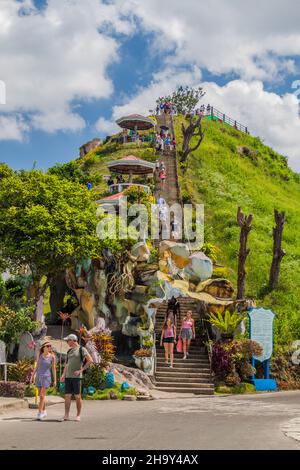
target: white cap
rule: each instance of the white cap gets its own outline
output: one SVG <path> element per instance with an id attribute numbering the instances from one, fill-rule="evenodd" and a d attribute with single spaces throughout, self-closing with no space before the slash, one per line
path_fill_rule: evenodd
<path id="1" fill-rule="evenodd" d="M 78 339 L 76 335 L 74 334 L 69 334 L 67 337 L 63 338 L 65 341 L 69 341 L 69 340 L 78 342 Z"/>

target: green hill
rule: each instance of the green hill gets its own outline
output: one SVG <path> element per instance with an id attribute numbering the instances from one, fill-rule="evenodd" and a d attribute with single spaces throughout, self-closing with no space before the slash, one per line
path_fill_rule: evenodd
<path id="1" fill-rule="evenodd" d="M 276 314 L 275 331 L 275 342 L 285 344 L 294 339 L 300 339 L 300 177 L 288 167 L 287 159 L 263 144 L 259 138 L 252 137 L 223 124 L 205 119 L 203 125 L 205 132 L 205 138 L 199 149 L 188 157 L 187 163 L 179 169 L 179 179 L 183 202 L 205 203 L 205 242 L 213 244 L 217 251 L 217 263 L 225 266 L 223 272 L 236 286 L 237 256 L 239 245 L 239 228 L 236 222 L 237 207 L 241 206 L 243 213 L 253 213 L 253 228 L 249 237 L 249 246 L 251 250 L 247 263 L 246 296 L 255 299 L 258 305 L 272 308 Z M 103 176 L 108 174 L 107 161 L 132 154 L 151 161 L 155 160 L 154 150 L 145 143 L 138 147 L 133 143 L 124 145 L 108 142 L 82 158 L 58 167 L 62 171 L 78 172 L 78 179 L 83 181 L 88 179 L 93 180 L 95 199 L 107 194 L 107 187 Z M 282 262 L 279 288 L 271 294 L 267 292 L 268 277 L 272 258 L 272 230 L 274 223 L 274 208 L 286 211 L 287 218 L 283 238 L 283 246 L 287 253 Z M 181 130 L 182 115 L 175 118 L 175 130 L 178 150 L 182 141 Z"/>
<path id="2" fill-rule="evenodd" d="M 219 122 L 213 122 L 205 119 L 203 125 L 205 136 L 202 144 L 194 154 L 189 156 L 186 164 L 181 168 L 179 178 L 183 200 L 205 204 L 205 241 L 214 244 L 218 250 L 218 262 L 227 267 L 227 275 L 236 285 L 237 257 L 239 246 L 239 228 L 236 222 L 237 207 L 241 206 L 243 213 L 252 213 L 254 217 L 249 239 L 250 254 L 247 261 L 246 295 L 255 299 L 258 305 L 272 308 L 276 314 L 275 333 L 276 343 L 285 343 L 300 338 L 300 177 L 288 167 L 286 158 L 264 145 L 260 139 L 245 134 Z M 274 208 L 286 211 L 287 218 L 283 236 L 283 246 L 287 253 L 282 262 L 279 289 L 269 294 L 267 292 L 268 277 L 272 258 L 272 230 L 274 223 Z M 183 118 L 178 116 L 175 121 L 175 130 L 179 149 L 182 138 L 180 129 Z"/>

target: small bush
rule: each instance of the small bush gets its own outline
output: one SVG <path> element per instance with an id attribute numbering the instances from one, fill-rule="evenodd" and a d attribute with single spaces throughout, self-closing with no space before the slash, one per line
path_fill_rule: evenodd
<path id="1" fill-rule="evenodd" d="M 105 375 L 106 377 L 105 371 L 101 366 L 95 365 L 93 365 L 88 368 L 86 373 L 83 375 L 82 384 L 82 389 L 84 389 L 90 387 L 94 387 L 98 390 L 102 388 L 105 383 Z"/>
<path id="2" fill-rule="evenodd" d="M 33 371 L 33 367 L 30 360 L 26 359 L 22 359 L 22 360 L 17 361 L 15 365 L 13 366 L 9 366 L 8 369 L 8 379 L 11 381 L 19 382 L 29 384 L 31 376 Z"/>
<path id="3" fill-rule="evenodd" d="M 5 397 L 21 398 L 23 399 L 25 395 L 25 384 L 17 382 L 10 382 L 0 381 L 0 396 Z"/>

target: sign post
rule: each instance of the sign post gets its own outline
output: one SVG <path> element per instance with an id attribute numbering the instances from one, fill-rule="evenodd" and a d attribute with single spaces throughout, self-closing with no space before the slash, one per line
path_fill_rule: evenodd
<path id="1" fill-rule="evenodd" d="M 263 350 L 261 356 L 252 356 L 252 366 L 255 367 L 255 360 L 264 364 L 264 379 L 257 379 L 253 373 L 252 382 L 255 386 L 257 391 L 277 391 L 277 385 L 275 380 L 270 378 L 270 360 L 273 350 L 273 323 L 275 315 L 272 311 L 262 308 L 258 308 L 256 309 L 251 309 L 248 314 L 250 322 L 250 339 L 259 343 Z"/>

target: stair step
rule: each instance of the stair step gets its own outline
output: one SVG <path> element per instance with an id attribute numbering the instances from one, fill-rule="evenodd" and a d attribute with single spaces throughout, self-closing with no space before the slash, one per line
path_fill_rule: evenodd
<path id="1" fill-rule="evenodd" d="M 209 368 L 209 361 L 191 360 L 182 360 L 174 359 L 174 363 L 173 361 L 174 366 L 179 367 L 190 367 L 194 368 L 195 367 L 199 368 L 204 367 Z M 158 368 L 166 364 L 165 363 L 163 359 L 159 358 L 157 358 L 157 362 L 156 363 Z"/>
<path id="2" fill-rule="evenodd" d="M 183 393 L 193 393 L 199 395 L 214 395 L 214 387 L 208 388 L 199 387 L 195 388 L 183 388 L 173 387 L 157 386 L 156 389 L 160 391 L 168 392 L 168 393 L 172 392 Z"/>
<path id="3" fill-rule="evenodd" d="M 201 373 L 210 375 L 210 371 L 209 367 L 205 368 L 206 367 L 201 368 L 197 367 L 181 367 L 177 365 L 175 367 L 175 364 L 172 370 L 172 373 L 176 373 L 179 375 L 183 373 L 187 373 L 189 375 L 196 373 L 199 374 Z M 160 365 L 156 367 L 156 373 L 164 372 L 170 370 L 169 366 L 166 365 L 162 366 Z"/>
<path id="4" fill-rule="evenodd" d="M 157 382 L 162 381 L 180 381 L 183 383 L 191 382 L 193 381 L 198 382 L 199 379 L 202 382 L 211 382 L 211 374 L 209 373 L 200 374 L 202 373 L 196 373 L 182 374 L 177 372 L 173 373 L 163 372 L 156 372 L 155 377 Z"/>
<path id="5" fill-rule="evenodd" d="M 210 377 L 206 378 L 194 378 L 196 377 L 182 379 L 181 377 L 168 377 L 156 376 L 155 379 L 156 379 L 156 383 L 171 383 L 182 386 L 187 386 L 190 384 L 204 384 L 211 383 L 211 379 Z"/>
<path id="6" fill-rule="evenodd" d="M 197 361 L 199 359 L 203 361 L 203 362 L 207 362 L 208 360 L 207 355 L 194 354 L 190 354 L 187 360 L 195 360 Z M 183 354 L 181 353 L 175 353 L 174 356 L 174 360 L 178 360 L 183 359 Z M 157 353 L 156 358 L 157 356 L 157 360 L 162 360 L 166 357 L 165 356 L 163 352 L 159 353 Z"/>
<path id="7" fill-rule="evenodd" d="M 214 386 L 211 382 L 209 383 L 200 383 L 196 382 L 184 383 L 177 382 L 179 383 L 176 383 L 176 387 L 181 388 L 198 388 L 196 387 L 203 388 L 209 388 Z M 174 382 L 161 382 L 162 386 L 167 387 L 172 387 L 174 386 Z M 155 384 L 159 386 L 159 382 L 157 380 Z"/>

